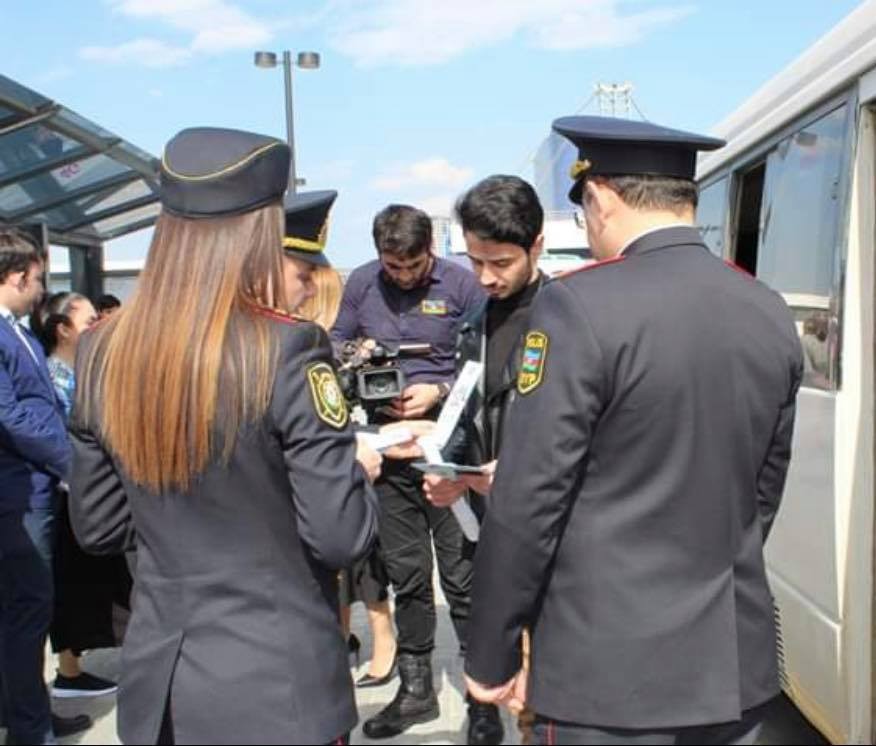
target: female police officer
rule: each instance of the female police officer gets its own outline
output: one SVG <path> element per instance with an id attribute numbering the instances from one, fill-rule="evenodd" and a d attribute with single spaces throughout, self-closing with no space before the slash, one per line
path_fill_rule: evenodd
<path id="1" fill-rule="evenodd" d="M 73 523 L 82 546 L 96 554 L 122 551 L 136 539 L 138 562 L 132 617 L 124 647 L 119 699 L 119 732 L 123 742 L 229 743 L 320 743 L 344 737 L 357 721 L 345 645 L 337 623 L 336 572 L 369 551 L 376 529 L 375 500 L 368 481 L 380 463 L 373 451 L 359 455 L 371 473 L 357 463 L 356 443 L 332 366 L 325 332 L 284 312 L 288 299 L 305 296 L 296 263 L 282 254 L 283 210 L 281 201 L 288 177 L 289 150 L 281 141 L 244 132 L 203 128 L 184 130 L 167 144 L 161 168 L 162 212 L 134 299 L 86 338 L 79 355 L 77 402 L 72 424 L 75 458 L 71 487 Z"/>

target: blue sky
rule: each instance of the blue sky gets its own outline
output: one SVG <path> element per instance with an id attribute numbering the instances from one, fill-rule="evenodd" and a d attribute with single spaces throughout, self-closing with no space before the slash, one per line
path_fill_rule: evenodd
<path id="1" fill-rule="evenodd" d="M 257 69 L 251 61 L 254 49 L 317 51 L 323 56 L 320 70 L 294 72 L 295 137 L 299 176 L 307 179 L 306 189 L 336 188 L 340 193 L 329 234 L 329 252 L 339 266 L 352 266 L 373 257 L 369 226 L 374 213 L 389 202 L 411 202 L 435 214 L 447 214 L 454 198 L 476 180 L 499 171 L 531 178 L 531 157 L 556 117 L 577 112 L 591 97 L 594 83 L 630 81 L 638 108 L 650 120 L 684 129 L 707 131 L 860 3 L 850 0 L 456 0 L 254 0 L 4 0 L 0 5 L 4 74 L 56 100 L 155 155 L 178 129 L 198 125 L 238 127 L 286 137 L 282 71 Z M 107 245 L 109 259 L 142 255 L 149 240 L 149 231 Z"/>

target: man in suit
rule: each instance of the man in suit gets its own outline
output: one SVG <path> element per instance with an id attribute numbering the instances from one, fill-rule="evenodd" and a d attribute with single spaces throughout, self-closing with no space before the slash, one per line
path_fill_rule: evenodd
<path id="1" fill-rule="evenodd" d="M 63 718 L 52 716 L 43 675 L 43 654 L 53 606 L 52 557 L 55 513 L 55 488 L 65 476 L 70 463 L 70 445 L 40 344 L 19 321 L 30 313 L 42 293 L 43 252 L 22 233 L 12 228 L 0 228 L 0 485 L 0 670 L 3 679 L 2 698 L 8 731 L 8 743 L 53 743 L 56 735 L 69 735 L 91 726 L 89 717 Z"/>
<path id="2" fill-rule="evenodd" d="M 519 706 L 526 700 L 536 714 L 535 735 L 541 743 L 754 743 L 766 705 L 779 691 L 772 599 L 765 574 L 763 545 L 777 511 L 789 462 L 796 396 L 803 372 L 802 352 L 791 314 L 778 294 L 710 254 L 693 225 L 697 196 L 693 180 L 696 151 L 720 147 L 723 142 L 646 123 L 594 117 L 568 117 L 553 124 L 580 149 L 570 199 L 583 208 L 591 247 L 599 263 L 547 284 L 534 303 L 509 424 L 476 557 L 466 670 L 471 693 L 483 700 Z M 520 636 L 525 626 L 532 628 L 532 658 L 528 684 L 521 673 Z"/>

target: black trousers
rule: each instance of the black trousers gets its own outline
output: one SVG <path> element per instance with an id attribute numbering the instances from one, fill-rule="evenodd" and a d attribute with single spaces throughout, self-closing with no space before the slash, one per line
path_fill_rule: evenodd
<path id="1" fill-rule="evenodd" d="M 707 746 L 715 744 L 728 744 L 742 746 L 755 744 L 762 728 L 764 718 L 773 701 L 744 711 L 740 720 L 726 723 L 670 729 L 641 730 L 637 729 L 605 728 L 552 720 L 537 714 L 533 728 L 534 742 L 542 745 L 565 744 L 615 744 L 692 746 L 700 744 Z"/>
<path id="2" fill-rule="evenodd" d="M 52 616 L 53 598 L 52 555 L 55 516 L 52 508 L 0 515 L 0 669 L 2 673 L 2 700 L 9 740 L 19 743 L 54 743 L 49 698 L 43 678 L 43 662 L 45 642 Z"/>
<path id="3" fill-rule="evenodd" d="M 450 606 L 450 614 L 461 649 L 465 648 L 466 632 L 470 611 L 473 547 L 465 539 L 451 510 L 433 507 L 426 499 L 422 490 L 422 473 L 412 468 L 405 462 L 386 460 L 381 476 L 375 484 L 381 507 L 379 531 L 386 569 L 395 592 L 395 613 L 399 653 L 428 654 L 434 649 L 436 618 L 432 576 L 432 546 L 437 560 L 441 586 Z"/>

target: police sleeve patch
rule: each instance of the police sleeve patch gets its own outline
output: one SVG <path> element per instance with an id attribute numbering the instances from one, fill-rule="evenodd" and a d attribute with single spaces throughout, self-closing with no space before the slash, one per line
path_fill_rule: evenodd
<path id="1" fill-rule="evenodd" d="M 549 339 L 545 333 L 538 331 L 532 331 L 527 334 L 524 347 L 522 360 L 517 382 L 517 387 L 520 394 L 527 394 L 534 390 L 542 383 L 546 361 Z"/>
<path id="2" fill-rule="evenodd" d="M 319 418 L 332 427 L 340 430 L 346 426 L 349 417 L 346 404 L 334 371 L 328 363 L 320 362 L 308 367 L 306 373 L 315 409 Z"/>

